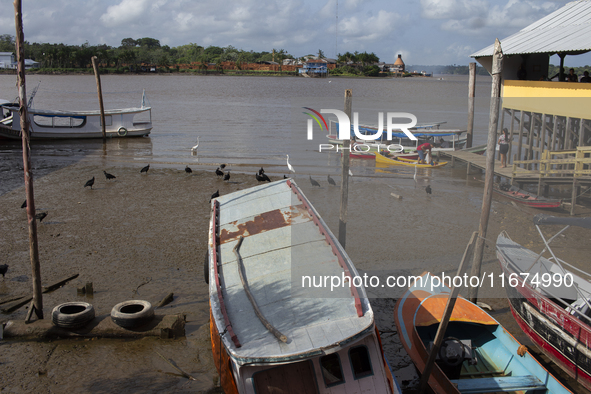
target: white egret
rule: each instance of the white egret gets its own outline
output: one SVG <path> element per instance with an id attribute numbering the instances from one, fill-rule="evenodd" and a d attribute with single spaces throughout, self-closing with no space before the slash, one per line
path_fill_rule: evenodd
<path id="1" fill-rule="evenodd" d="M 287 155 L 287 165 L 290 171 L 295 173 L 295 171 L 291 164 L 289 162 L 289 155 Z"/>

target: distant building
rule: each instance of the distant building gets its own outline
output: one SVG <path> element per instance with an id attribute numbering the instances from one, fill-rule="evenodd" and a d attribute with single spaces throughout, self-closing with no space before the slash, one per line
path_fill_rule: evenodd
<path id="1" fill-rule="evenodd" d="M 298 71 L 300 75 L 307 77 L 323 77 L 328 76 L 328 62 L 323 59 L 309 59 Z"/>
<path id="2" fill-rule="evenodd" d="M 405 73 L 405 65 L 401 57 L 401 54 L 398 54 L 398 57 L 391 68 L 390 69 L 391 72 Z"/>
<path id="3" fill-rule="evenodd" d="M 0 52 L 0 68 L 14 68 L 15 63 L 16 63 L 14 54 L 11 52 Z"/>

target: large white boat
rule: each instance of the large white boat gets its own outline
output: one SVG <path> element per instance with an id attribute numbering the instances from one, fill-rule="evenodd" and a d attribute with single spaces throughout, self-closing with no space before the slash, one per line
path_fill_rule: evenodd
<path id="1" fill-rule="evenodd" d="M 30 136 L 31 140 L 55 139 L 103 138 L 101 116 L 100 110 L 82 111 L 42 110 L 29 108 L 27 111 L 29 120 Z M 141 107 L 120 109 L 108 109 L 104 110 L 105 118 L 105 129 L 107 137 L 137 137 L 149 135 L 152 128 L 151 107 L 146 105 L 145 94 L 143 95 Z M 21 129 L 18 103 L 2 103 L 0 107 L 1 111 L 0 128 L 0 138 L 21 139 Z"/>
<path id="2" fill-rule="evenodd" d="M 348 286 L 318 287 L 315 280 L 331 275 L 335 278 L 356 278 L 358 274 L 352 262 L 319 215 L 294 182 L 288 179 L 235 192 L 212 200 L 208 258 L 205 265 L 206 276 L 209 280 L 210 322 L 213 358 L 220 375 L 220 385 L 226 394 L 302 393 L 317 394 L 353 393 L 396 394 L 401 392 L 385 358 L 372 309 L 363 287 Z"/>

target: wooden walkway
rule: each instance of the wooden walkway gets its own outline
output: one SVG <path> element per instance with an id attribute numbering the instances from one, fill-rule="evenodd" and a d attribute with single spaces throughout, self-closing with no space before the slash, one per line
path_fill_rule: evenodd
<path id="1" fill-rule="evenodd" d="M 467 172 L 468 174 L 473 167 L 486 170 L 486 157 L 485 155 L 468 152 L 464 150 L 458 150 L 456 151 L 439 151 L 440 154 L 451 158 L 451 166 L 455 166 L 455 161 L 465 162 L 467 165 Z M 535 179 L 536 183 L 539 177 L 536 172 L 520 168 L 516 168 L 515 181 L 528 180 Z M 495 164 L 494 171 L 495 175 L 511 179 L 513 176 L 513 166 L 509 165 L 505 168 L 501 168 L 500 160 L 495 160 Z"/>

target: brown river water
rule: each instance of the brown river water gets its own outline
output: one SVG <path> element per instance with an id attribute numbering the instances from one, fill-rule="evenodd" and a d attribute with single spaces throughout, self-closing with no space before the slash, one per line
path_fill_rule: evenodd
<path id="1" fill-rule="evenodd" d="M 339 155 L 317 152 L 326 131 L 315 130 L 314 141 L 306 140 L 304 107 L 342 109 L 344 89 L 353 89 L 353 111 L 359 112 L 362 123 L 377 124 L 377 112 L 409 112 L 416 115 L 419 123 L 446 121 L 444 127 L 465 129 L 467 120 L 467 76 L 396 79 L 339 79 L 315 80 L 289 77 L 151 76 L 102 76 L 106 108 L 138 106 L 144 88 L 150 102 L 154 127 L 149 138 L 110 140 L 104 150 L 101 141 L 79 141 L 34 143 L 32 149 L 37 209 L 50 213 L 39 227 L 40 251 L 44 283 L 79 271 L 81 279 L 43 297 L 46 319 L 56 304 L 77 299 L 76 285 L 91 280 L 96 290 L 91 300 L 99 315 L 108 315 L 113 304 L 136 297 L 155 303 L 170 291 L 175 293 L 175 301 L 159 313 L 187 313 L 187 339 L 174 340 L 65 340 L 36 342 L 0 341 L 0 392 L 208 392 L 216 385 L 207 333 L 208 298 L 202 275 L 202 263 L 207 241 L 209 196 L 217 189 L 224 194 L 256 185 L 253 173 L 262 165 L 273 180 L 289 173 L 285 163 L 287 153 L 296 171 L 294 178 L 333 231 L 337 233 L 340 195 L 339 188 L 328 184 L 327 175 L 340 180 Z M 477 231 L 481 209 L 483 175 L 478 169 L 467 175 L 465 165 L 417 171 L 413 169 L 379 168 L 370 160 L 352 160 L 346 249 L 359 271 L 382 279 L 389 275 L 419 274 L 423 271 L 454 273 L 472 232 Z M 11 265 L 5 280 L 0 280 L 0 298 L 29 291 L 30 277 L 26 216 L 19 208 L 24 196 L 20 143 L 0 142 L 0 264 Z M 85 109 L 97 107 L 94 76 L 28 76 L 28 93 L 40 83 L 33 102 L 38 109 Z M 494 242 L 500 230 L 506 230 L 517 241 L 537 251 L 541 244 L 530 218 L 539 211 L 512 206 L 508 201 L 494 198 L 482 270 L 498 276 L 500 268 L 494 254 Z M 416 370 L 400 345 L 393 319 L 394 302 L 403 289 L 368 289 L 388 358 L 404 390 L 411 392 L 418 382 Z M 557 252 L 573 263 L 587 269 L 591 232 L 572 228 L 557 243 Z M 494 308 L 493 316 L 534 352 L 534 348 L 513 320 L 502 288 L 484 286 L 479 296 Z M 490 77 L 477 77 L 475 145 L 486 142 Z M 15 99 L 15 76 L 0 75 L 0 98 Z M 232 183 L 223 183 L 212 172 L 219 163 L 227 163 L 232 173 Z M 197 379 L 189 382 L 160 358 L 159 353 Z M 585 392 L 550 363 L 545 364 L 576 392 Z M 26 308 L 9 315 L 0 315 L 0 320 L 24 319 Z M 98 178 L 93 191 L 81 186 L 95 174 Z M 117 179 L 108 183 L 102 177 L 102 169 L 117 175 Z M 149 162 L 151 174 L 140 178 L 139 169 Z M 200 146 L 197 155 L 189 154 L 198 137 Z M 308 179 L 311 174 L 322 186 L 314 189 Z M 182 169 L 189 164 L 195 172 L 188 177 Z M 589 214 L 587 208 L 579 207 L 577 215 Z M 391 197 L 391 192 L 403 196 L 401 200 Z M 424 193 L 429 184 L 434 194 Z"/>

